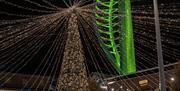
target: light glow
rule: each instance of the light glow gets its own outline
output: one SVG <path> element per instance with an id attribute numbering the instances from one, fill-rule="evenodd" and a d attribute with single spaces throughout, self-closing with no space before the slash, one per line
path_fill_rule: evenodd
<path id="1" fill-rule="evenodd" d="M 175 78 L 173 77 L 172 76 L 171 81 L 175 81 Z"/>
<path id="2" fill-rule="evenodd" d="M 133 35 L 132 21 L 130 0 L 110 0 L 105 2 L 100 0 L 96 0 L 97 3 L 100 3 L 96 6 L 96 10 L 101 12 L 103 14 L 96 14 L 96 18 L 97 18 L 96 24 L 98 25 L 98 30 L 100 34 L 100 38 L 99 39 L 103 41 L 101 44 L 101 45 L 109 58 L 111 60 L 114 67 L 120 74 L 124 74 L 125 75 L 135 73 L 136 69 L 135 62 L 134 40 Z"/>

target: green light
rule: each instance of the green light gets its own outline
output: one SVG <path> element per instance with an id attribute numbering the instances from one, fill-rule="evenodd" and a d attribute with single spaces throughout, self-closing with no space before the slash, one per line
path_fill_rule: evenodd
<path id="1" fill-rule="evenodd" d="M 101 11 L 102 14 L 103 12 L 103 15 L 100 15 L 96 14 L 96 17 L 104 21 L 97 21 L 98 29 L 99 32 L 101 37 L 100 37 L 103 42 L 101 45 L 102 45 L 108 57 L 110 57 L 111 60 L 115 69 L 120 73 L 123 74 L 127 74 L 134 73 L 136 70 L 135 61 L 134 46 L 133 33 L 132 28 L 131 9 L 130 0 L 111 0 L 104 2 L 106 1 L 95 0 L 99 3 L 97 7 L 96 5 L 96 10 Z"/>

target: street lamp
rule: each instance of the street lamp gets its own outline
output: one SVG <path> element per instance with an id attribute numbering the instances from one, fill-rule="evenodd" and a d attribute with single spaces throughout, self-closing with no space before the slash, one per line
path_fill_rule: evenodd
<path id="1" fill-rule="evenodd" d="M 166 87 L 165 78 L 164 69 L 163 56 L 162 51 L 161 36 L 160 29 L 159 16 L 158 5 L 158 1 L 157 0 L 153 0 L 154 5 L 154 9 L 155 21 L 156 37 L 157 49 L 158 60 L 159 68 L 159 72 L 160 86 L 160 90 L 162 91 L 166 91 Z"/>

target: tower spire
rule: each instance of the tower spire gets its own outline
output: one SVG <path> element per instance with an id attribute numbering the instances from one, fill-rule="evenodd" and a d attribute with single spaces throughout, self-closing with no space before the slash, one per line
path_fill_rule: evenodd
<path id="1" fill-rule="evenodd" d="M 84 57 L 83 46 L 81 42 L 79 31 L 78 32 L 77 15 L 73 13 L 72 13 L 70 17 L 68 22 L 68 26 L 67 31 L 68 35 L 66 43 L 65 48 L 61 70 L 58 82 L 58 86 L 57 91 L 89 91 L 88 84 L 88 79 L 86 71 L 85 62 L 84 64 L 85 59 Z"/>

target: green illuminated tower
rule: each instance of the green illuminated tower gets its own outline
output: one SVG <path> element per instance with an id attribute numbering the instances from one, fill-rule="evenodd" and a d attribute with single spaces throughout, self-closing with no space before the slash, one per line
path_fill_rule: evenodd
<path id="1" fill-rule="evenodd" d="M 136 69 L 135 61 L 134 42 L 133 35 L 132 24 L 131 9 L 130 0 L 96 0 L 97 4 L 98 3 L 96 7 L 97 12 L 96 15 L 97 20 L 96 22 L 98 26 L 98 30 L 101 37 L 100 36 L 100 40 L 102 40 L 102 44 L 101 45 L 104 49 L 104 50 L 107 54 L 107 55 L 111 60 L 115 69 L 121 74 L 125 74 L 124 75 L 128 74 L 135 73 Z"/>

